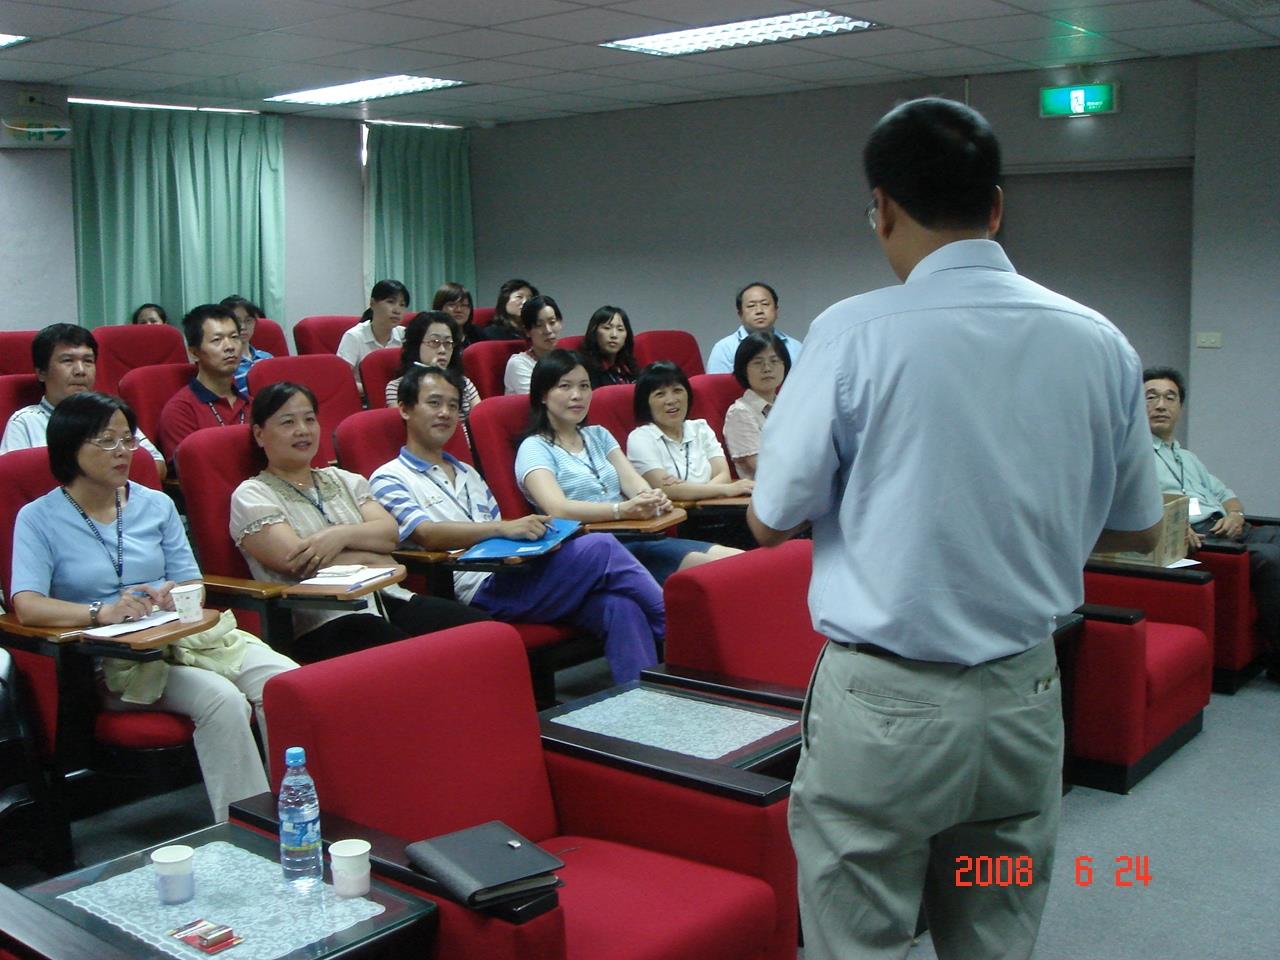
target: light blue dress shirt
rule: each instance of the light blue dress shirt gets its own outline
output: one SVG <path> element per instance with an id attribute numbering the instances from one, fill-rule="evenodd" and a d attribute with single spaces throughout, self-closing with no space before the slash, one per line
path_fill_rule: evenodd
<path id="1" fill-rule="evenodd" d="M 735 355 L 739 344 L 753 331 L 740 325 L 733 333 L 721 339 L 713 346 L 706 365 L 706 373 L 732 373 Z M 803 345 L 803 341 L 783 333 L 775 327 L 774 332 L 786 347 L 793 367 L 799 358 Z"/>
<path id="2" fill-rule="evenodd" d="M 766 422 L 753 504 L 760 521 L 779 530 L 814 521 L 814 567 L 809 597 L 814 629 L 839 642 L 871 642 L 911 658 L 972 665 L 1019 652 L 1047 639 L 1056 619 L 1083 602 L 1082 566 L 1102 529 L 1141 530 L 1157 523 L 1162 513 L 1144 409 L 1140 361 L 1122 334 L 1101 315 L 1017 275 L 1000 246 L 987 239 L 948 243 L 919 262 L 905 283 L 836 303 L 813 323 L 805 352 Z"/>
<path id="3" fill-rule="evenodd" d="M 1223 503 L 1236 497 L 1233 491 L 1215 476 L 1211 474 L 1197 456 L 1180 445 L 1176 439 L 1168 444 L 1152 434 L 1151 438 L 1156 461 L 1156 474 L 1162 493 L 1183 493 L 1199 499 L 1200 515 L 1191 518 L 1193 523 L 1208 519 L 1215 513 L 1226 514 Z"/>
<path id="4" fill-rule="evenodd" d="M 114 602 L 120 594 L 115 567 L 117 535 L 115 524 L 93 522 L 106 546 L 93 535 L 83 518 L 58 487 L 20 509 L 15 526 L 11 596 L 26 590 L 73 603 Z M 201 575 L 173 502 L 164 494 L 130 481 L 123 516 L 123 585 L 128 586 L 144 583 L 158 586 L 168 580 L 180 582 L 200 579 Z"/>

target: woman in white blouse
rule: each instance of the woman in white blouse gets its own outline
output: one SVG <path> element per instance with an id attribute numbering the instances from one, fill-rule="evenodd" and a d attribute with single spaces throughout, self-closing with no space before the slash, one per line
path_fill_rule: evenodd
<path id="1" fill-rule="evenodd" d="M 761 433 L 778 391 L 791 368 L 791 359 L 785 343 L 771 331 L 756 331 L 745 337 L 740 343 L 735 354 L 733 375 L 745 389 L 743 395 L 727 409 L 724 425 L 725 443 L 739 476 L 748 479 L 755 479 Z"/>
<path id="2" fill-rule="evenodd" d="M 712 430 L 705 420 L 690 420 L 687 415 L 694 396 L 687 377 L 678 365 L 666 360 L 655 362 L 642 369 L 636 383 L 634 395 L 634 417 L 639 426 L 629 434 L 627 445 L 627 458 L 650 486 L 664 490 L 673 500 L 691 500 L 748 495 L 754 487 L 754 481 L 747 479 L 733 480 L 725 454 Z"/>
<path id="3" fill-rule="evenodd" d="M 563 326 L 563 316 L 555 300 L 548 296 L 535 296 L 525 302 L 521 310 L 520 320 L 529 339 L 529 348 L 512 356 L 508 361 L 504 376 L 505 394 L 527 395 L 530 391 L 530 380 L 536 363 L 555 349 Z"/>

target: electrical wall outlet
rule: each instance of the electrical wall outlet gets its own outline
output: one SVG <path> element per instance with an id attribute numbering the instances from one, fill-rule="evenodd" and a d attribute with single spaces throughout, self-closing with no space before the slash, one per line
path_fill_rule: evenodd
<path id="1" fill-rule="evenodd" d="M 1217 349 L 1222 347 L 1222 336 L 1220 332 L 1201 332 L 1196 334 L 1196 340 L 1195 344 L 1197 348 Z"/>

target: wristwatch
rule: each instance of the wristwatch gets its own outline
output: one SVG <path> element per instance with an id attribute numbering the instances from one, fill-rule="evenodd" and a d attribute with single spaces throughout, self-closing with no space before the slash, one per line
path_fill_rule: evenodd
<path id="1" fill-rule="evenodd" d="M 89 604 L 89 616 L 91 626 L 96 627 L 100 625 L 99 618 L 100 612 L 103 605 L 103 601 L 94 601 Z"/>

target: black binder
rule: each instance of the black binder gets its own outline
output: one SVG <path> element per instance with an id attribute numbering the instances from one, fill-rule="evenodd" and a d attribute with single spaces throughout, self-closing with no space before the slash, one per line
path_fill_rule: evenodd
<path id="1" fill-rule="evenodd" d="M 551 889 L 561 884 L 553 871 L 564 866 L 563 862 L 540 848 L 500 821 L 495 821 L 406 845 L 405 852 L 413 867 L 433 880 L 447 896 L 469 907 L 484 908 L 513 898 Z"/>

